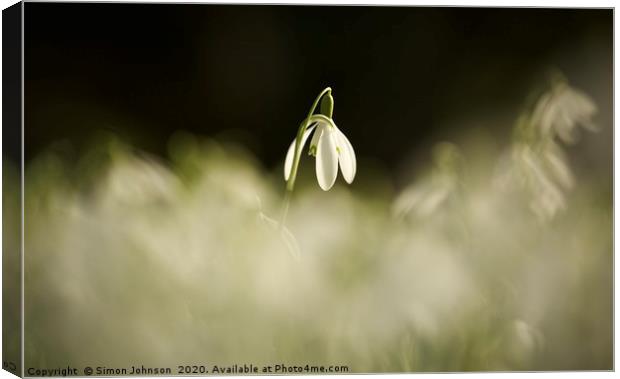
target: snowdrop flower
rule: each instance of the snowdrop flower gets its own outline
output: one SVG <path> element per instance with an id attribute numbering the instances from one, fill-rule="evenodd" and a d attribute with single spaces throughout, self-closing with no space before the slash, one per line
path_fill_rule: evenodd
<path id="1" fill-rule="evenodd" d="M 579 125 L 588 130 L 593 131 L 597 129 L 592 119 L 597 112 L 597 107 L 591 98 L 583 92 L 573 88 L 563 79 L 558 79 L 553 84 L 551 90 L 544 94 L 537 103 L 532 115 L 532 123 L 540 128 L 540 132 L 544 135 L 556 136 L 566 143 L 575 143 L 575 131 Z"/>
<path id="2" fill-rule="evenodd" d="M 315 156 L 316 160 L 316 173 L 319 185 L 325 191 L 329 190 L 335 182 L 339 166 L 345 181 L 349 184 L 353 182 L 356 172 L 356 158 L 352 145 L 345 135 L 339 130 L 331 118 L 326 117 L 322 115 L 315 115 L 311 118 L 314 123 L 305 132 L 302 138 L 300 148 L 301 150 L 312 133 L 313 135 L 309 149 L 309 155 Z M 293 141 L 290 146 L 285 160 L 284 173 L 285 180 L 289 180 L 291 174 L 294 158 L 296 141 Z"/>
<path id="3" fill-rule="evenodd" d="M 345 181 L 350 184 L 354 179 L 356 172 L 356 159 L 353 147 L 348 139 L 338 128 L 331 117 L 333 106 L 333 99 L 331 95 L 331 89 L 327 88 L 322 98 L 321 109 L 321 114 L 311 114 L 302 124 L 303 134 L 291 143 L 286 156 L 284 168 L 284 177 L 287 182 L 293 182 L 299 160 L 298 156 L 311 134 L 313 134 L 308 154 L 316 157 L 316 173 L 319 186 L 326 191 L 332 187 L 336 179 L 339 165 Z M 308 127 L 303 128 L 304 124 Z"/>
<path id="4" fill-rule="evenodd" d="M 502 186 L 507 187 L 515 183 L 531 195 L 530 208 L 543 221 L 552 219 L 557 212 L 566 208 L 566 194 L 574 185 L 575 180 L 562 145 L 576 142 L 576 135 L 579 126 L 590 131 L 596 131 L 597 127 L 592 120 L 597 112 L 597 106 L 589 96 L 571 87 L 560 73 L 553 81 L 549 90 L 541 95 L 532 110 L 520 115 L 515 127 L 515 138 L 509 163 L 500 165 L 503 171 L 498 181 Z"/>

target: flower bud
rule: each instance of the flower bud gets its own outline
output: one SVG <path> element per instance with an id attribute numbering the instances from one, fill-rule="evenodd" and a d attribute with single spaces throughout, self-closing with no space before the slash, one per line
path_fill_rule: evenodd
<path id="1" fill-rule="evenodd" d="M 320 113 L 326 116 L 327 117 L 331 118 L 333 113 L 334 101 L 332 96 L 331 95 L 331 91 L 329 91 L 322 97 L 320 107 Z"/>

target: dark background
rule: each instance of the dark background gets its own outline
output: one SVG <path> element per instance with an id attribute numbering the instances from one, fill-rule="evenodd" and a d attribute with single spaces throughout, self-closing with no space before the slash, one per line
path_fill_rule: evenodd
<path id="1" fill-rule="evenodd" d="M 146 151 L 165 156 L 168 139 L 177 130 L 240 141 L 252 150 L 269 169 L 278 166 L 315 96 L 328 84 L 334 90 L 336 122 L 352 142 L 359 157 L 372 157 L 389 167 L 396 167 L 407 152 L 428 146 L 452 130 L 451 120 L 482 112 L 506 112 L 514 118 L 534 83 L 555 67 L 570 76 L 584 65 L 611 78 L 612 66 L 612 10 L 301 6 L 265 6 L 130 4 L 59 4 L 25 3 L 25 38 L 26 160 L 30 160 L 56 140 L 78 147 L 91 140 L 95 130 L 108 130 Z M 588 82 L 577 77 L 577 86 L 588 89 Z"/>

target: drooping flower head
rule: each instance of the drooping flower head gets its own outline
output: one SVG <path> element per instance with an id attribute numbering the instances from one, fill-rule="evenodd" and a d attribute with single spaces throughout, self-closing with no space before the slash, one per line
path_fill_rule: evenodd
<path id="1" fill-rule="evenodd" d="M 319 186 L 326 191 L 332 187 L 336 179 L 339 165 L 345 181 L 350 184 L 354 179 L 356 172 L 356 157 L 352 146 L 348 139 L 338 128 L 332 118 L 333 106 L 333 99 L 330 89 L 321 99 L 321 114 L 313 114 L 307 120 L 307 126 L 300 141 L 299 152 L 303 149 L 308 138 L 312 135 L 308 154 L 316 157 L 316 173 Z M 295 161 L 297 139 L 291 143 L 286 156 L 284 168 L 284 178 L 288 181 L 291 175 Z"/>
<path id="2" fill-rule="evenodd" d="M 592 119 L 597 112 L 597 107 L 593 100 L 586 94 L 569 85 L 567 80 L 561 75 L 559 78 L 555 78 L 550 90 L 544 94 L 537 103 L 532 113 L 530 121 L 533 127 L 537 128 L 542 137 L 554 139 L 556 136 L 565 143 L 571 144 L 576 142 L 576 133 L 579 126 L 590 131 L 595 131 L 598 129 Z"/>

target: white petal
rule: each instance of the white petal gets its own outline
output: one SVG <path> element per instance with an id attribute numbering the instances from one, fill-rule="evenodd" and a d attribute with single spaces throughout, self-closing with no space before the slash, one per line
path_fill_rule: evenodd
<path id="1" fill-rule="evenodd" d="M 316 155 L 316 150 L 318 146 L 319 141 L 323 131 L 327 126 L 328 125 L 323 122 L 317 122 L 317 129 L 313 136 L 313 137 L 310 142 L 310 151 L 312 155 Z"/>
<path id="2" fill-rule="evenodd" d="M 355 154 L 353 148 L 351 144 L 347 138 L 340 130 L 336 129 L 335 133 L 334 133 L 337 138 L 337 143 L 339 150 L 339 161 L 341 170 L 344 178 L 347 183 L 351 184 L 354 179 L 356 172 L 356 159 Z"/>
<path id="3" fill-rule="evenodd" d="M 335 181 L 338 168 L 338 154 L 336 149 L 336 145 L 334 137 L 334 133 L 331 128 L 327 127 L 323 128 L 323 132 L 318 144 L 316 159 L 316 172 L 318 181 L 321 188 L 326 191 L 332 187 Z"/>
<path id="4" fill-rule="evenodd" d="M 290 176 L 294 159 L 295 148 L 296 138 L 291 144 L 289 148 L 285 159 L 284 170 L 284 177 L 287 181 Z M 310 134 L 313 130 L 315 128 L 316 124 L 306 129 L 302 138 L 301 144 L 300 151 L 302 150 L 304 145 Z"/>

